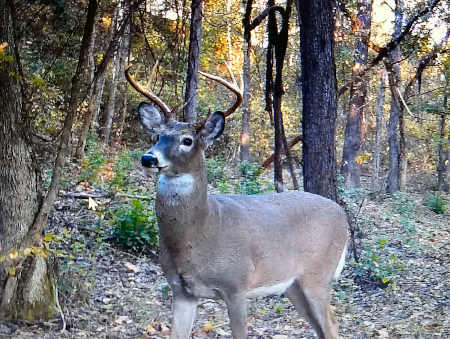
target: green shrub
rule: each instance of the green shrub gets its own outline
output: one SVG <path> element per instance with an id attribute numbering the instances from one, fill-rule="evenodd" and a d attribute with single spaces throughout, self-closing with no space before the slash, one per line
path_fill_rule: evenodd
<path id="1" fill-rule="evenodd" d="M 438 194 L 429 194 L 426 198 L 425 205 L 431 210 L 436 213 L 440 214 L 444 214 L 446 211 L 448 207 L 447 201 Z"/>
<path id="2" fill-rule="evenodd" d="M 249 195 L 262 193 L 271 190 L 264 183 L 260 176 L 265 170 L 258 164 L 246 161 L 242 161 L 239 166 L 239 170 L 241 177 L 237 188 L 237 192 L 240 193 Z"/>
<path id="3" fill-rule="evenodd" d="M 135 167 L 136 169 L 136 164 L 143 152 L 143 151 L 139 149 L 131 151 L 125 148 L 119 155 L 119 156 L 113 167 L 114 176 L 110 183 L 112 187 L 120 188 L 125 187 L 130 185 L 132 176 L 129 175 Z"/>
<path id="4" fill-rule="evenodd" d="M 114 228 L 112 234 L 112 241 L 122 248 L 138 252 L 155 249 L 158 245 L 158 231 L 156 218 L 153 207 L 150 203 L 144 202 L 136 199 L 132 199 L 129 204 L 124 204 L 119 206 L 111 212 L 112 222 Z"/>
<path id="5" fill-rule="evenodd" d="M 96 181 L 98 172 L 105 164 L 107 159 L 105 155 L 103 150 L 101 149 L 100 144 L 95 134 L 90 134 L 86 141 L 87 145 L 85 158 L 82 163 L 83 170 L 80 176 L 79 181 Z"/>
<path id="6" fill-rule="evenodd" d="M 356 281 L 364 281 L 365 285 L 369 282 L 378 287 L 385 288 L 392 287 L 390 288 L 395 289 L 395 278 L 398 273 L 398 271 L 404 269 L 404 265 L 397 256 L 391 256 L 387 257 L 384 253 L 385 246 L 387 242 L 387 239 L 379 239 L 372 248 L 366 248 L 361 257 L 359 262 L 355 263 L 354 276 Z"/>
<path id="7" fill-rule="evenodd" d="M 224 160 L 220 158 L 209 158 L 206 162 L 207 174 L 207 178 L 209 183 L 214 184 L 218 183 L 216 182 L 221 182 L 225 179 L 226 175 L 225 174 L 225 170 L 224 170 L 226 165 Z"/>

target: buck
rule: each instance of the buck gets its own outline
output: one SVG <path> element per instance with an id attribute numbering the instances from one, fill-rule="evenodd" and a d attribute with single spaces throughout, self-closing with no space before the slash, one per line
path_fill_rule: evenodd
<path id="1" fill-rule="evenodd" d="M 189 123 L 173 121 L 169 107 L 153 94 L 142 89 L 126 71 L 127 79 L 138 91 L 146 95 L 159 109 L 147 103 L 140 103 L 138 110 L 141 124 L 146 131 L 154 136 L 155 143 L 142 157 L 141 162 L 146 171 L 159 173 L 155 205 L 160 235 L 160 261 L 173 293 L 171 338 L 189 338 L 192 328 L 199 298 L 222 298 L 227 306 L 233 339 L 247 338 L 247 298 L 284 293 L 294 305 L 298 312 L 309 321 L 319 338 L 338 338 L 338 328 L 330 309 L 330 282 L 339 275 L 344 265 L 347 239 L 347 216 L 335 202 L 311 193 L 291 192 L 248 196 L 225 194 L 208 194 L 204 154 L 205 149 L 222 134 L 226 116 L 232 113 L 240 103 L 241 97 L 240 91 L 222 79 L 203 73 L 202 74 L 222 83 L 237 95 L 236 103 L 225 113 L 215 112 L 202 123 Z"/>

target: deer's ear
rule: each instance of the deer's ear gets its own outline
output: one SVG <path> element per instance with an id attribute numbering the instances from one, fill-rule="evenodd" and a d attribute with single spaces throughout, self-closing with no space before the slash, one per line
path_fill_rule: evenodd
<path id="1" fill-rule="evenodd" d="M 144 102 L 141 102 L 138 107 L 138 111 L 141 124 L 147 133 L 151 133 L 161 125 L 164 121 L 164 117 L 160 111 L 154 106 Z"/>
<path id="2" fill-rule="evenodd" d="M 199 133 L 207 145 L 211 145 L 214 140 L 222 135 L 224 129 L 225 123 L 225 118 L 223 112 L 217 111 L 209 116 Z"/>

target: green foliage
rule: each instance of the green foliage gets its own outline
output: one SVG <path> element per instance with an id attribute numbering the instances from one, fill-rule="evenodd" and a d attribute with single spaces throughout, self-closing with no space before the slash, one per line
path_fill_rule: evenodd
<path id="1" fill-rule="evenodd" d="M 120 153 L 118 158 L 113 167 L 114 175 L 110 183 L 112 187 L 121 188 L 128 186 L 131 182 L 131 178 L 130 173 L 136 166 L 138 160 L 142 154 L 142 150 L 138 149 L 132 151 L 125 149 Z"/>
<path id="2" fill-rule="evenodd" d="M 237 190 L 239 193 L 251 195 L 252 194 L 257 194 L 265 192 L 269 190 L 261 178 L 261 175 L 264 171 L 262 167 L 258 164 L 246 161 L 244 161 L 239 165 L 239 169 L 241 176 Z"/>
<path id="3" fill-rule="evenodd" d="M 79 181 L 96 181 L 98 172 L 101 167 L 105 165 L 106 161 L 107 160 L 103 151 L 100 147 L 96 134 L 91 134 L 87 140 L 87 147 L 86 156 L 82 164 L 83 168 L 83 171 L 80 176 Z"/>
<path id="4" fill-rule="evenodd" d="M 282 315 L 283 313 L 283 304 L 279 303 L 276 303 L 274 306 L 274 310 L 277 314 Z"/>
<path id="5" fill-rule="evenodd" d="M 156 217 L 154 213 L 153 208 L 149 203 L 134 199 L 128 204 L 124 204 L 120 205 L 111 212 L 112 222 L 114 228 L 112 234 L 113 242 L 122 248 L 131 250 L 134 252 L 140 252 L 155 249 L 158 245 L 158 231 Z"/>
<path id="6" fill-rule="evenodd" d="M 416 229 L 412 221 L 416 209 L 415 202 L 406 195 L 401 193 L 402 192 L 398 192 L 394 194 L 394 210 L 398 216 L 398 221 L 402 226 L 403 232 L 404 230 L 406 237 L 409 234 L 415 233 Z M 409 242 L 409 237 L 405 239 Z"/>
<path id="7" fill-rule="evenodd" d="M 355 263 L 354 276 L 356 280 L 368 280 L 374 283 L 378 287 L 395 289 L 395 276 L 399 273 L 397 272 L 405 267 L 397 256 L 386 256 L 384 252 L 387 243 L 387 239 L 381 238 L 371 247 L 365 248 L 359 262 Z"/>
<path id="8" fill-rule="evenodd" d="M 263 174 L 264 170 L 259 164 L 245 161 L 239 164 L 238 168 L 240 176 L 238 180 L 230 178 L 225 172 L 225 168 L 228 166 L 225 160 L 218 158 L 214 159 L 208 159 L 206 163 L 207 165 L 207 170 L 208 182 L 217 188 L 222 193 L 234 193 L 250 195 L 251 194 L 258 194 L 274 190 L 272 184 L 263 179 L 261 176 Z"/>
<path id="9" fill-rule="evenodd" d="M 209 158 L 206 160 L 207 176 L 208 182 L 212 184 L 216 184 L 216 183 L 225 179 L 226 178 L 225 169 L 226 164 L 224 159 L 223 161 L 223 159 L 219 157 L 214 157 L 216 158 Z"/>
<path id="10" fill-rule="evenodd" d="M 426 198 L 425 204 L 429 209 L 438 214 L 443 214 L 447 211 L 448 205 L 447 201 L 438 194 L 429 194 Z"/>

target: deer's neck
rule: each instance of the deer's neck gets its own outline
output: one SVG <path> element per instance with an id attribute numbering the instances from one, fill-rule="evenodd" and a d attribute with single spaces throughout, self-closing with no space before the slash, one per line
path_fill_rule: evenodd
<path id="1" fill-rule="evenodd" d="M 207 195 L 207 188 L 206 173 L 197 173 L 185 174 L 175 177 L 161 176 L 159 180 L 156 203 L 156 210 L 158 218 L 159 229 L 162 243 L 172 253 L 177 253 L 181 250 L 182 256 L 188 256 L 188 249 L 183 250 L 184 246 L 189 246 L 204 226 L 204 222 L 209 214 L 209 207 Z"/>
<path id="2" fill-rule="evenodd" d="M 207 183 L 206 174 L 204 168 L 200 168 L 199 170 L 189 173 L 183 174 L 176 176 L 169 176 L 163 175 L 159 177 L 157 196 L 157 201 L 158 213 L 163 213 L 167 210 L 170 210 L 170 214 L 180 210 L 195 210 L 207 208 Z"/>

